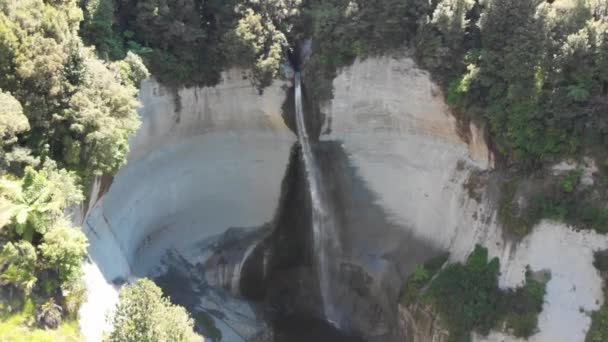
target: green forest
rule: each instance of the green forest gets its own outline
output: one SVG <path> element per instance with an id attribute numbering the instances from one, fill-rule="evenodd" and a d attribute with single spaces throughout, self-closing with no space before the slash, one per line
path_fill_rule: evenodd
<path id="1" fill-rule="evenodd" d="M 141 82 L 152 76 L 168 87 L 217 85 L 223 71 L 236 66 L 249 71 L 249 79 L 261 91 L 280 76 L 287 55 L 302 40 L 312 38 L 313 53 L 303 70 L 311 96 L 317 103 L 332 99 L 332 81 L 340 69 L 360 58 L 406 51 L 443 87 L 446 99 L 460 120 L 477 122 L 487 130 L 488 138 L 506 166 L 527 172 L 564 158 L 590 155 L 605 161 L 608 138 L 608 2 L 601 0 L 119 0 L 0 0 L 0 300 L 0 336 L 22 324 L 31 327 L 31 341 L 56 339 L 55 332 L 38 332 L 35 327 L 58 328 L 67 340 L 79 338 L 74 321 L 84 297 L 81 263 L 86 257 L 87 239 L 78 227 L 74 227 L 67 212 L 87 199 L 87 192 L 95 177 L 115 174 L 126 161 L 129 139 L 139 127 L 137 94 Z M 500 213 L 504 222 L 515 222 L 513 230 L 520 236 L 528 232 L 532 224 L 547 216 L 603 231 L 608 223 L 608 211 L 597 204 L 608 196 L 608 182 L 601 183 L 602 194 L 578 189 L 580 174 L 558 179 L 549 192 L 522 219 L 515 216 L 508 186 Z M 469 303 L 451 303 L 455 297 L 443 285 L 456 280 L 464 282 L 469 268 L 488 283 L 484 291 L 496 292 L 497 266 L 478 249 L 466 265 L 449 267 L 430 289 L 429 297 L 447 317 L 449 326 L 459 326 L 458 337 L 474 329 L 486 331 L 501 320 L 509 320 L 508 303 L 501 303 L 503 311 L 460 323 L 461 313 L 449 311 L 459 305 L 468 310 Z M 120 295 L 134 301 L 138 290 L 148 293 L 159 306 L 157 321 L 173 315 L 184 341 L 192 340 L 192 324 L 184 310 L 170 305 L 153 284 L 142 283 Z M 605 310 L 594 315 L 594 328 L 605 323 Z M 539 303 L 534 296 L 530 314 L 535 321 Z M 130 333 L 117 329 L 108 340 L 123 341 L 118 335 Z M 603 340 L 597 327 L 590 341 Z M 599 162 L 602 169 L 608 168 L 608 162 Z M 152 324 L 144 319 L 134 325 Z M 524 326 L 521 335 L 532 333 Z M 503 299 L 517 294 L 500 294 Z M 535 294 L 545 288 L 538 284 Z"/>

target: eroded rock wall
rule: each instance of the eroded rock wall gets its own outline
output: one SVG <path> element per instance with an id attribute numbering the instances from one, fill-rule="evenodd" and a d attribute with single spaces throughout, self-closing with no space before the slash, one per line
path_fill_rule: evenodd
<path id="1" fill-rule="evenodd" d="M 459 125 L 444 103 L 443 96 L 426 72 L 417 68 L 412 59 L 404 56 L 396 58 L 386 57 L 358 61 L 351 67 L 343 69 L 334 81 L 334 100 L 323 109 L 331 126 L 323 129 L 332 133 L 321 137 L 326 140 L 339 140 L 359 175 L 376 197 L 375 203 L 386 209 L 390 220 L 416 238 L 434 247 L 451 252 L 451 261 L 463 261 L 478 242 L 488 248 L 491 255 L 501 258 L 501 287 L 521 286 L 525 279 L 525 269 L 528 264 L 533 270 L 549 269 L 554 276 L 547 286 L 546 304 L 539 318 L 539 331 L 530 341 L 583 341 L 590 322 L 587 312 L 597 309 L 603 300 L 601 279 L 592 265 L 593 251 L 608 248 L 608 237 L 590 232 L 578 232 L 563 224 L 544 221 L 523 241 L 515 241 L 504 237 L 496 218 L 497 197 L 496 189 L 489 185 L 482 187 L 480 197 L 472 199 L 465 187 L 472 170 L 492 170 L 493 158 L 483 139 L 483 133 L 473 125 Z M 496 332 L 487 337 L 475 336 L 478 341 L 517 341 L 513 337 Z M 383 246 L 379 252 L 391 252 L 396 240 L 390 238 L 375 246 Z"/>
<path id="2" fill-rule="evenodd" d="M 295 137 L 282 122 L 281 106 L 285 97 L 281 82 L 277 81 L 261 95 L 240 72 L 235 70 L 224 74 L 221 84 L 211 88 L 167 89 L 152 81 L 144 81 L 140 93 L 142 126 L 130 142 L 131 149 L 127 165 L 120 170 L 107 191 L 88 212 L 82 227 L 89 239 L 89 254 L 93 264 L 87 272 L 90 301 L 84 307 L 83 327 L 90 341 L 98 340 L 106 309 L 113 305 L 95 299 L 98 294 L 110 292 L 108 283 L 115 282 L 119 283 L 135 276 L 145 276 L 154 271 L 167 251 L 173 249 L 193 263 L 199 257 L 197 243 L 234 227 L 244 228 L 259 226 L 271 220 L 277 207 L 281 181 Z"/>
<path id="3" fill-rule="evenodd" d="M 472 199 L 464 186 L 473 170 L 491 170 L 493 161 L 480 130 L 473 125 L 459 125 L 444 103 L 442 94 L 426 72 L 416 67 L 411 57 L 402 56 L 367 59 L 342 70 L 334 82 L 334 99 L 322 109 L 328 118 L 321 140 L 329 145 L 320 151 L 328 172 L 345 176 L 326 181 L 336 198 L 349 198 L 351 211 L 342 208 L 341 220 L 347 223 L 341 237 L 345 250 L 343 272 L 348 275 L 371 274 L 370 289 L 344 289 L 345 293 L 361 291 L 360 307 L 368 308 L 367 295 L 383 293 L 382 304 L 394 299 L 398 293 L 397 286 L 426 255 L 416 251 L 415 244 L 425 250 L 450 251 L 453 261 L 462 261 L 479 242 L 501 259 L 501 286 L 515 286 L 523 284 L 526 264 L 534 270 L 549 269 L 553 276 L 548 285 L 547 303 L 539 321 L 540 332 L 531 339 L 537 341 L 582 341 L 590 321 L 585 312 L 595 309 L 602 301 L 600 278 L 590 262 L 593 250 L 608 248 L 608 238 L 596 234 L 576 232 L 563 225 L 545 222 L 520 244 L 504 238 L 496 219 L 495 196 L 490 189 L 483 189 L 479 198 Z M 167 249 L 176 249 L 192 263 L 204 260 L 196 243 L 234 227 L 258 227 L 272 219 L 278 204 L 281 183 L 295 138 L 282 121 L 280 109 L 286 96 L 279 81 L 260 96 L 239 71 L 225 74 L 223 82 L 215 88 L 181 89 L 176 94 L 151 81 L 144 83 L 141 93 L 143 126 L 132 140 L 128 164 L 118 173 L 107 191 L 88 212 L 83 227 L 90 240 L 91 270 L 87 271 L 91 300 L 83 307 L 85 332 L 91 341 L 96 341 L 109 304 L 94 298 L 112 298 L 99 283 L 145 274 L 155 269 Z M 512 341 L 511 337 L 495 333 L 477 340 Z M 386 324 L 368 327 L 384 334 Z M 378 221 L 389 228 L 379 230 Z M 331 160 L 340 155 L 340 165 Z"/>

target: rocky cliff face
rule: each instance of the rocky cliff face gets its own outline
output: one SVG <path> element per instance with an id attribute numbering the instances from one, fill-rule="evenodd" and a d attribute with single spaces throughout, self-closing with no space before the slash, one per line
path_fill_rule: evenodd
<path id="1" fill-rule="evenodd" d="M 97 298 L 115 298 L 112 283 L 136 276 L 160 276 L 165 288 L 190 295 L 180 299 L 191 311 L 207 315 L 223 310 L 223 320 L 211 315 L 215 327 L 208 327 L 206 332 L 220 330 L 225 342 L 262 338 L 267 310 L 243 300 L 242 296 L 256 299 L 259 304 L 288 314 L 318 316 L 318 297 L 310 255 L 310 237 L 298 216 L 307 210 L 299 176 L 296 139 L 283 120 L 281 108 L 285 99 L 284 84 L 277 82 L 260 96 L 239 71 L 232 71 L 217 87 L 168 91 L 152 81 L 144 83 L 141 94 L 143 126 L 131 142 L 129 161 L 86 215 L 83 226 L 90 240 L 89 254 L 93 263 L 86 269 L 91 298 L 83 308 L 83 325 L 90 341 L 98 339 L 105 311 L 113 302 Z M 406 333 L 417 341 L 442 341 L 427 317 L 399 312 L 397 301 L 401 285 L 415 265 L 436 254 L 449 250 L 454 261 L 463 260 L 478 242 L 486 246 L 492 255 L 501 257 L 501 286 L 516 286 L 523 282 L 526 264 L 535 270 L 549 269 L 553 276 L 548 285 L 547 301 L 539 323 L 541 331 L 531 339 L 537 341 L 582 341 L 590 320 L 582 311 L 595 309 L 602 300 L 601 281 L 591 263 L 593 250 L 608 248 L 608 238 L 591 233 L 575 232 L 559 224 L 544 222 L 519 244 L 504 238 L 495 218 L 495 191 L 489 183 L 472 199 L 464 186 L 473 170 L 492 170 L 493 160 L 479 129 L 472 125 L 459 125 L 443 102 L 443 96 L 425 71 L 418 69 L 411 58 L 404 56 L 362 60 L 341 71 L 334 82 L 334 100 L 321 108 L 326 117 L 320 141 L 315 150 L 339 229 L 340 251 L 336 253 L 335 304 L 344 315 L 344 329 L 372 341 L 401 340 Z M 514 339 L 495 333 L 476 340 L 507 341 Z M 295 332 L 292 320 L 282 326 Z"/>
<path id="2" fill-rule="evenodd" d="M 281 83 L 277 82 L 261 96 L 237 70 L 224 74 L 223 82 L 214 88 L 202 88 L 182 89 L 175 93 L 152 81 L 145 81 L 140 92 L 142 127 L 132 139 L 128 164 L 117 174 L 108 190 L 89 211 L 84 221 L 83 228 L 90 241 L 89 253 L 92 261 L 101 271 L 96 273 L 94 266 L 89 273 L 91 286 L 110 293 L 102 284 L 123 281 L 130 278 L 155 273 L 167 251 L 174 250 L 191 263 L 203 257 L 200 252 L 201 244 L 213 244 L 208 238 L 217 236 L 232 227 L 250 227 L 259 226 L 272 219 L 278 203 L 281 182 L 295 137 L 286 127 L 281 117 L 281 107 L 284 97 Z M 91 330 L 90 340 L 95 340 L 99 333 L 97 328 L 104 319 L 103 302 L 83 307 L 89 319 L 83 319 L 86 332 Z M 91 293 L 92 301 L 97 294 Z"/>

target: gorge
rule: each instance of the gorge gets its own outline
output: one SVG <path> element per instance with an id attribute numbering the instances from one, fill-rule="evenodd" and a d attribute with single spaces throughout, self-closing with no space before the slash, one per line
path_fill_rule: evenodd
<path id="1" fill-rule="evenodd" d="M 463 260 L 478 242 L 501 258 L 501 286 L 515 286 L 523 281 L 526 265 L 536 270 L 547 269 L 553 273 L 535 341 L 562 335 L 578 340 L 588 324 L 588 317 L 578 309 L 593 310 L 601 299 L 601 282 L 592 265 L 592 252 L 606 245 L 607 239 L 588 232 L 575 232 L 560 224 L 544 223 L 520 244 L 504 236 L 496 220 L 496 189 L 487 184 L 479 201 L 470 197 L 464 185 L 472 171 L 492 169 L 493 157 L 477 127 L 469 126 L 465 138 L 431 79 L 406 55 L 358 61 L 334 80 L 335 100 L 321 110 L 327 115 L 319 142 L 309 146 L 311 155 L 320 164 L 318 181 L 332 213 L 336 239 L 326 251 L 313 227 L 314 198 L 308 184 L 304 143 L 294 145 L 297 136 L 287 128 L 296 118 L 284 120 L 285 89 L 294 92 L 290 82 L 277 81 L 260 96 L 237 69 L 224 74 L 218 87 L 181 89 L 178 98 L 153 81 L 144 82 L 141 92 L 143 126 L 131 142 L 129 162 L 108 185 L 101 180 L 99 195 L 87 211 L 84 227 L 91 242 L 90 254 L 93 264 L 86 270 L 91 296 L 82 309 L 84 330 L 93 341 L 105 322 L 102 308 L 112 304 L 95 302 L 95 294 L 112 292 L 113 285 L 138 276 L 153 276 L 173 300 L 193 313 L 203 334 L 214 341 L 295 341 L 327 338 L 335 340 L 395 341 L 410 333 L 399 320 L 398 300 L 402 284 L 417 264 L 449 250 L 452 261 Z M 564 317 L 579 328 L 562 331 Z M 562 255 L 567 245 L 574 253 Z M 325 319 L 343 331 L 339 334 Z M 300 121 L 298 131 L 305 132 Z"/>
<path id="2" fill-rule="evenodd" d="M 296 342 L 300 341 L 391 342 L 604 342 L 608 340 L 608 65 L 608 2 L 595 0 L 0 0 L 0 341 L 187 342 Z"/>

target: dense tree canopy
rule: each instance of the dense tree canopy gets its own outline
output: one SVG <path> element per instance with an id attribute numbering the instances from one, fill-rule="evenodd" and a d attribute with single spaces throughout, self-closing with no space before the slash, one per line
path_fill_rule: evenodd
<path id="1" fill-rule="evenodd" d="M 85 47 L 78 33 L 83 14 L 77 0 L 0 0 L 0 286 L 18 291 L 14 293 L 35 297 L 38 303 L 47 302 L 46 307 L 58 307 L 54 303 L 62 304 L 66 312 L 74 314 L 84 292 L 80 290 L 81 264 L 86 253 L 87 243 L 85 235 L 71 223 L 71 218 L 66 216 L 67 210 L 84 200 L 82 189 L 97 175 L 114 173 L 125 161 L 128 150 L 128 138 L 139 126 L 136 96 L 139 83 L 149 75 L 139 55 L 132 53 L 125 54 L 125 58 L 110 62 L 99 59 L 92 48 Z M 7 306 L 0 305 L 2 316 Z"/>
<path id="2" fill-rule="evenodd" d="M 277 75 L 284 52 L 288 48 L 286 34 L 290 29 L 290 19 L 297 15 L 301 0 L 211 0 L 207 1 L 193 0 L 84 0 L 85 18 L 82 24 L 82 34 L 85 41 L 96 46 L 100 55 L 105 58 L 114 59 L 124 58 L 126 51 L 130 50 L 144 56 L 155 76 L 165 83 L 175 85 L 211 85 L 219 81 L 221 71 L 230 66 L 242 66 L 252 70 L 252 82 L 261 87 L 268 84 Z"/>

